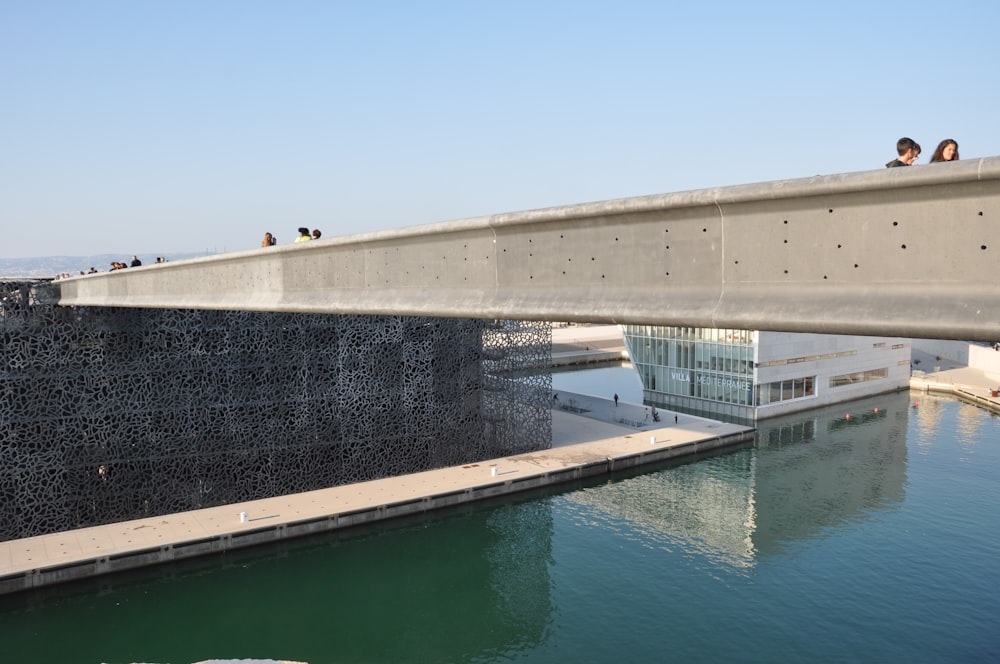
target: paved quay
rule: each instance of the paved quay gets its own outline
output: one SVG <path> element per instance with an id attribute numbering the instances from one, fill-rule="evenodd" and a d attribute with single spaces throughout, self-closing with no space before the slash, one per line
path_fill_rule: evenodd
<path id="1" fill-rule="evenodd" d="M 915 351 L 912 357 L 922 360 L 921 365 L 926 366 L 936 365 L 933 371 L 914 370 L 911 375 L 910 382 L 911 391 L 948 394 L 1000 414 L 1000 376 L 986 371 L 941 358 L 936 359 Z"/>
<path id="2" fill-rule="evenodd" d="M 608 400 L 560 392 L 563 407 L 553 408 L 553 448 L 463 465 L 308 492 L 86 528 L 0 543 L 0 594 L 201 555 L 207 555 L 292 537 L 354 526 L 589 477 L 752 440 L 754 429 L 683 415 L 675 425 L 672 412 L 660 411 L 661 422 L 646 421 L 646 407 L 622 402 L 617 408 Z M 622 421 L 607 421 L 608 412 Z"/>
<path id="3" fill-rule="evenodd" d="M 616 325 L 586 325 L 560 324 L 553 328 L 552 337 L 551 367 L 560 367 L 600 363 L 626 362 L 630 360 L 620 328 Z"/>
<path id="4" fill-rule="evenodd" d="M 303 535 L 341 529 L 599 475 L 754 440 L 752 428 L 661 410 L 657 423 L 650 407 L 562 391 L 553 402 L 551 449 L 308 492 L 86 528 L 0 543 L 0 594 L 188 558 L 207 555 Z M 554 334 L 553 359 L 559 353 L 574 354 L 573 363 L 620 361 L 624 346 L 616 326 L 567 327 Z M 597 354 L 610 352 L 614 357 L 597 360 Z"/>

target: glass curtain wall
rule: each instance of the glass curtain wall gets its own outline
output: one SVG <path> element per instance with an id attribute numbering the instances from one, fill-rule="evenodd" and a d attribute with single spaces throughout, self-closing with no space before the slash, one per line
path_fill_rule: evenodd
<path id="1" fill-rule="evenodd" d="M 623 331 L 633 364 L 638 372 L 647 391 L 663 395 L 750 407 L 754 407 L 754 353 L 757 336 L 756 331 L 745 330 L 677 327 L 669 326 L 625 325 Z M 664 399 L 664 403 L 674 403 L 674 399 Z"/>

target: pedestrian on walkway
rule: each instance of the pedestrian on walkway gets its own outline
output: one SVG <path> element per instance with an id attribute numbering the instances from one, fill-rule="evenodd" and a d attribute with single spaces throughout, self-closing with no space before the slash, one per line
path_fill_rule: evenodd
<path id="1" fill-rule="evenodd" d="M 619 395 L 616 393 L 615 393 L 613 398 L 615 403 L 615 406 L 618 407 Z"/>

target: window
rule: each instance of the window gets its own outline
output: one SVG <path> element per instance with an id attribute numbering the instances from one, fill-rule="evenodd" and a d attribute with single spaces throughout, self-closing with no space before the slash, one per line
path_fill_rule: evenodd
<path id="1" fill-rule="evenodd" d="M 883 379 L 888 376 L 888 368 L 881 368 L 866 371 L 840 375 L 831 377 L 829 384 L 831 388 L 875 380 Z"/>

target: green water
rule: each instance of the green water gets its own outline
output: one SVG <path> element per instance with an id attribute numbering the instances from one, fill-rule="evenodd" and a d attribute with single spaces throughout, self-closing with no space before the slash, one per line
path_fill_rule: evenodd
<path id="1" fill-rule="evenodd" d="M 850 420 L 842 407 L 763 423 L 756 444 L 698 460 L 601 481 L 344 533 L 0 598 L 0 662 L 192 662 L 212 658 L 285 658 L 311 662 L 718 662 L 1000 662 L 1000 565 L 996 564 L 1000 534 L 1000 418 L 958 401 L 922 396 L 916 409 L 904 393 L 850 404 Z"/>

